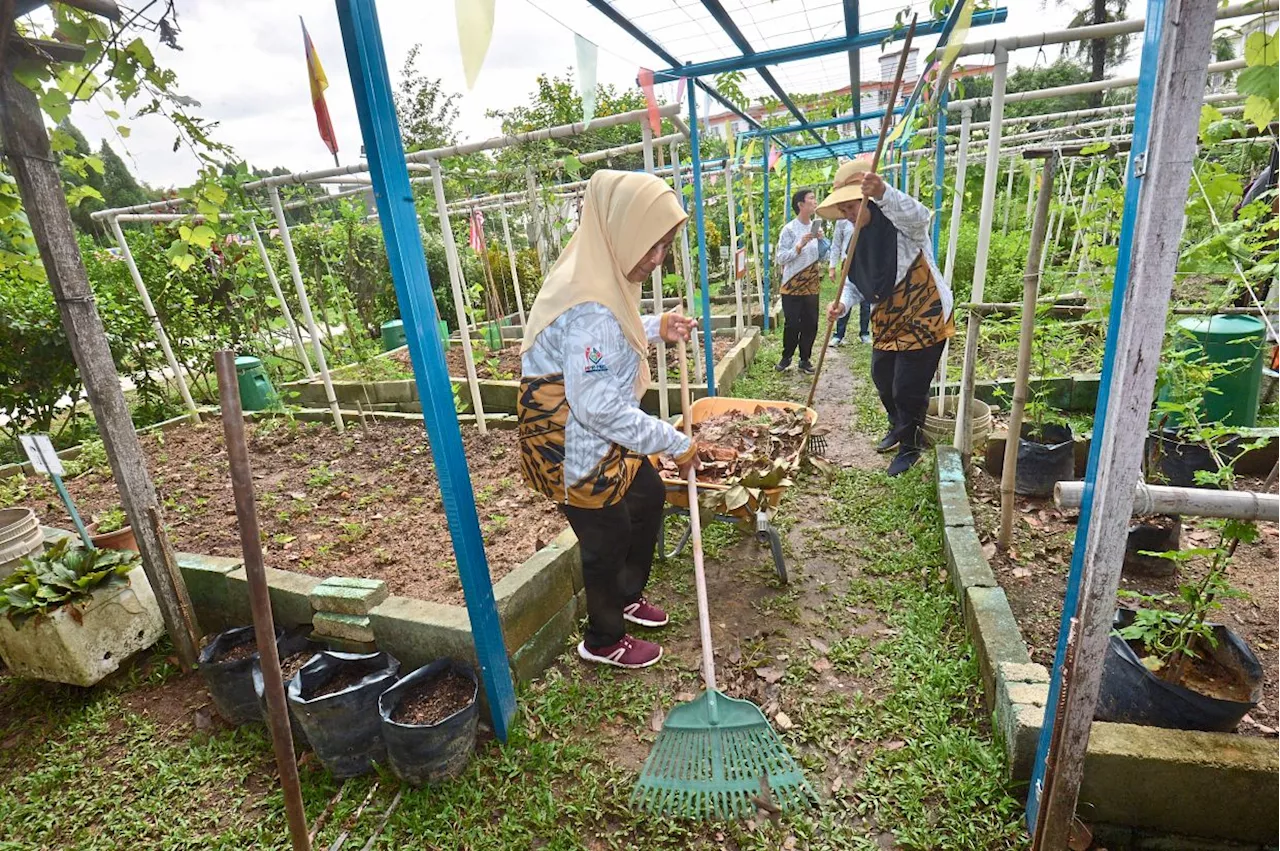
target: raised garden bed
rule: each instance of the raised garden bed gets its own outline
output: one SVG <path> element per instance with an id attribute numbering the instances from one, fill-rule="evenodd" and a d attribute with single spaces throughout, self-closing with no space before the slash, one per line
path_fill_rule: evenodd
<path id="1" fill-rule="evenodd" d="M 273 419 L 248 425 L 249 445 L 267 565 L 319 577 L 338 575 L 385 580 L 393 594 L 460 606 L 463 600 L 431 456 L 420 423 L 372 422 L 364 429 L 353 424 L 341 438 L 325 425 Z M 239 558 L 241 551 L 234 517 L 221 426 L 215 421 L 202 426 L 185 426 L 141 437 L 175 547 L 184 551 Z M 493 428 L 484 436 L 469 428 L 463 431 L 473 485 L 482 518 L 491 575 L 495 583 L 559 534 L 567 525 L 551 503 L 526 488 L 519 475 L 515 431 Z M 108 470 L 94 470 L 66 482 L 82 514 L 91 515 L 118 504 L 118 498 Z M 45 526 L 68 526 L 69 520 L 50 485 L 33 482 L 24 502 L 37 510 Z"/>

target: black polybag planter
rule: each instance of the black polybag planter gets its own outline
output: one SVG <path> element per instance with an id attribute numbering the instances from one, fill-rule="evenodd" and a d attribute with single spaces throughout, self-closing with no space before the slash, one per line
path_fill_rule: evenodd
<path id="1" fill-rule="evenodd" d="M 229 723 L 236 726 L 263 721 L 255 694 L 252 679 L 252 669 L 257 666 L 259 657 L 257 651 L 245 658 L 228 662 L 217 661 L 221 656 L 235 647 L 255 640 L 254 626 L 244 626 L 227 630 L 215 636 L 201 651 L 198 658 L 199 669 L 209 691 L 218 714 Z M 284 631 L 277 627 L 277 642 Z"/>
<path id="2" fill-rule="evenodd" d="M 1146 668 L 1125 640 L 1115 635 L 1110 636 L 1095 716 L 1096 720 L 1178 729 L 1229 733 L 1257 703 L 1261 696 L 1263 672 L 1260 662 L 1243 641 L 1232 631 L 1220 624 L 1212 624 L 1219 645 L 1209 652 L 1217 661 L 1241 676 L 1251 685 L 1252 700 L 1241 702 L 1212 698 L 1162 679 Z M 1113 619 L 1113 628 L 1120 629 L 1132 623 L 1134 612 L 1120 608 Z"/>
<path id="3" fill-rule="evenodd" d="M 287 696 L 292 718 L 296 718 L 312 749 L 328 771 L 337 778 L 353 777 L 369 771 L 375 762 L 385 762 L 385 749 L 378 712 L 378 698 L 397 679 L 400 663 L 388 653 L 354 654 L 323 650 L 307 663 L 289 683 Z M 353 666 L 357 666 L 366 673 L 360 680 L 345 689 L 311 698 L 302 695 L 316 690 Z"/>
<path id="4" fill-rule="evenodd" d="M 1135 518 L 1130 524 L 1126 541 L 1126 549 L 1123 564 L 1123 572 L 1150 577 L 1165 577 L 1173 575 L 1177 569 L 1177 561 L 1143 554 L 1145 552 L 1170 552 L 1179 550 L 1181 541 L 1182 521 L 1180 515 L 1157 515 L 1157 518 L 1166 518 L 1171 521 L 1168 526 L 1155 522 L 1156 518 L 1144 519 Z"/>
<path id="5" fill-rule="evenodd" d="M 277 640 L 278 655 L 281 662 L 297 653 L 309 651 L 313 654 L 326 650 L 325 644 L 311 640 L 308 636 L 310 629 L 309 625 L 302 630 L 287 633 Z M 251 671 L 251 678 L 262 721 L 266 723 L 269 719 L 265 690 L 265 683 L 259 659 Z M 290 706 L 289 712 L 292 738 L 296 747 L 306 747 L 307 741 L 301 725 Z M 286 679 L 284 683 L 286 691 L 290 680 Z"/>
<path id="6" fill-rule="evenodd" d="M 379 700 L 379 710 L 388 759 L 393 772 L 401 779 L 415 786 L 444 780 L 462 773 L 473 752 L 478 722 L 478 682 L 474 670 L 469 666 L 448 660 L 437 660 L 410 673 L 382 694 Z M 474 689 L 469 704 L 444 720 L 432 725 L 405 724 L 390 720 L 401 700 L 419 684 L 448 669 L 470 680 Z"/>
<path id="7" fill-rule="evenodd" d="M 1183 441 L 1176 430 L 1164 429 L 1149 434 L 1147 444 L 1147 456 L 1148 478 L 1151 483 L 1179 487 L 1218 488 L 1211 484 L 1198 484 L 1195 480 L 1196 471 L 1216 472 L 1219 468 L 1209 447 L 1203 443 Z M 1214 445 L 1226 463 L 1233 463 L 1238 452 L 1238 439 L 1230 438 Z"/>
<path id="8" fill-rule="evenodd" d="M 1039 440 L 1031 440 L 1026 437 L 1034 427 L 1031 423 L 1024 423 L 1021 429 L 1018 448 L 1014 490 L 1018 495 L 1033 496 L 1051 496 L 1058 481 L 1066 481 L 1075 479 L 1074 442 L 1071 426 L 1049 425 L 1042 426 L 1036 436 Z"/>

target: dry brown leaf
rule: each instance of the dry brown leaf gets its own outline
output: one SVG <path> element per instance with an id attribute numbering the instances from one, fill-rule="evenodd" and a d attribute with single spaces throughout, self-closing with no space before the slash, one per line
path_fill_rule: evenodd
<path id="1" fill-rule="evenodd" d="M 774 717 L 775 722 L 779 728 L 785 731 L 793 728 L 794 724 L 787 714 L 784 712 L 778 712 Z"/>
<path id="2" fill-rule="evenodd" d="M 829 645 L 824 641 L 816 637 L 810 637 L 809 642 L 815 651 L 824 656 L 829 652 Z"/>
<path id="3" fill-rule="evenodd" d="M 686 691 L 680 691 L 675 696 L 675 700 L 678 702 L 689 702 L 695 699 L 696 695 L 692 692 Z"/>
<path id="4" fill-rule="evenodd" d="M 844 782 L 842 775 L 837 775 L 831 785 L 831 794 L 836 794 L 842 787 Z"/>
<path id="5" fill-rule="evenodd" d="M 814 671 L 820 673 L 824 673 L 832 668 L 832 664 L 827 658 L 820 658 L 815 660 L 811 665 Z"/>
<path id="6" fill-rule="evenodd" d="M 982 551 L 984 558 L 989 560 L 995 556 L 996 552 L 996 546 L 994 542 L 989 542 L 982 545 Z"/>
<path id="7" fill-rule="evenodd" d="M 890 751 L 895 751 L 905 747 L 905 741 L 901 740 L 892 740 L 881 745 L 882 749 Z"/>
<path id="8" fill-rule="evenodd" d="M 790 835 L 783 841 L 782 846 L 783 851 L 794 851 L 797 845 L 797 841 L 794 835 Z"/>
<path id="9" fill-rule="evenodd" d="M 1012 572 L 1013 577 L 1021 579 L 1030 577 L 1031 573 L 1030 569 L 1023 567 L 1015 567 Z"/>
<path id="10" fill-rule="evenodd" d="M 768 684 L 772 685 L 780 680 L 785 675 L 785 671 L 770 667 L 760 667 L 755 669 L 755 673 Z"/>
<path id="11" fill-rule="evenodd" d="M 665 714 L 659 705 L 655 707 L 651 714 L 649 724 L 650 730 L 656 733 L 661 731 L 665 718 Z"/>

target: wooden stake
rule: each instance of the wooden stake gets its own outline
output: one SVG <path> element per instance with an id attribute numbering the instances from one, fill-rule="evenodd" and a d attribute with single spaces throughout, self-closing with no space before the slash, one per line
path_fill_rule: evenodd
<path id="1" fill-rule="evenodd" d="M 33 92 L 16 79 L 11 66 L 5 68 L 0 86 L 0 125 L 6 157 L 18 189 L 109 461 L 125 513 L 134 531 L 145 572 L 156 596 L 166 628 L 184 670 L 191 670 L 197 661 L 199 636 L 187 613 L 192 608 L 185 584 L 167 570 L 163 547 L 149 513 L 158 503 L 87 277 L 66 202 L 62 181 L 44 124 L 44 118 Z"/>
<path id="2" fill-rule="evenodd" d="M 1000 488 L 1001 502 L 1001 520 L 998 542 L 999 547 L 1007 548 L 1011 539 L 1015 498 L 1015 480 L 1021 427 L 1027 396 L 1039 285 L 1042 272 L 1040 259 L 1047 230 L 1046 223 L 1059 159 L 1056 153 L 1050 153 L 1044 163 L 1024 272 L 1024 288 L 1017 365 L 1005 447 L 1005 455 Z"/>
<path id="3" fill-rule="evenodd" d="M 903 43 L 897 69 L 888 104 L 896 104 L 916 26 L 918 15 L 914 15 Z M 806 402 L 806 407 L 812 407 L 825 358 L 825 354 L 829 346 L 835 323 L 828 319 L 826 330 Z M 845 284 L 861 232 L 860 224 L 855 220 L 849 244 L 838 281 L 837 301 Z M 880 132 L 870 169 L 871 173 L 876 173 L 883 151 L 891 122 L 891 113 L 881 120 Z"/>

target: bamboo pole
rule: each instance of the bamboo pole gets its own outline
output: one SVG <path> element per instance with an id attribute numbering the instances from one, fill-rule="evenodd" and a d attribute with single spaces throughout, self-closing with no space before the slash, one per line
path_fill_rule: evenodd
<path id="1" fill-rule="evenodd" d="M 1276 522 L 1280 514 L 1280 496 L 1268 493 L 1148 485 L 1139 481 L 1135 489 L 1132 515 L 1171 514 L 1244 520 Z M 1084 481 L 1066 481 L 1055 484 L 1054 499 L 1056 507 L 1066 510 L 1080 509 L 1083 497 Z"/>
<path id="2" fill-rule="evenodd" d="M 307 293 L 301 274 L 278 190 L 273 186 L 268 191 L 270 203 L 275 216 L 286 258 L 309 335 L 316 364 L 319 370 L 324 387 L 327 401 L 337 432 L 341 435 L 345 427 L 338 403 L 318 330 Z"/>
<path id="3" fill-rule="evenodd" d="M 1013 517 L 1015 505 L 1015 481 L 1021 425 L 1026 404 L 1036 312 L 1036 304 L 1041 275 L 1038 254 L 1042 251 L 1046 230 L 1046 220 L 1059 158 L 1052 152 L 1044 161 L 1038 199 L 1033 222 L 1023 280 L 1024 287 L 1017 367 L 1010 413 L 1000 489 L 1001 503 L 1001 522 L 997 545 L 1007 549 L 1011 540 Z"/>
<path id="4" fill-rule="evenodd" d="M 659 415 L 664 421 L 670 417 L 670 410 L 667 373 L 666 342 L 659 336 L 656 342 L 658 373 L 657 378 L 659 401 Z M 654 151 L 652 131 L 649 122 L 641 122 L 644 168 L 651 176 L 655 171 Z M 653 295 L 651 312 L 656 316 L 661 316 L 663 303 L 662 267 L 660 264 L 651 274 L 651 283 Z M 689 415 L 687 410 L 681 409 L 685 416 Z"/>
<path id="5" fill-rule="evenodd" d="M 255 244 L 276 298 L 280 303 L 292 344 L 303 367 L 308 380 L 313 380 L 315 375 L 290 307 L 287 303 L 255 221 L 250 220 L 250 225 Z"/>
<path id="6" fill-rule="evenodd" d="M 198 409 L 192 397 L 183 372 L 173 352 L 169 338 L 151 300 L 147 287 L 143 281 L 129 246 L 117 219 L 112 217 L 109 222 L 113 234 L 143 305 L 144 312 L 151 323 L 165 358 L 191 420 L 198 424 L 201 420 Z"/>
<path id="7" fill-rule="evenodd" d="M 430 163 L 438 214 L 444 242 L 450 281 L 468 385 L 478 430 L 482 435 L 488 431 L 473 357 L 464 296 L 461 269 L 447 210 L 441 170 L 438 162 L 433 159 Z"/>

